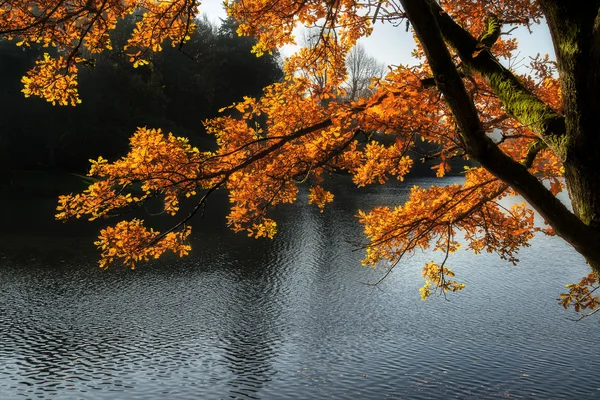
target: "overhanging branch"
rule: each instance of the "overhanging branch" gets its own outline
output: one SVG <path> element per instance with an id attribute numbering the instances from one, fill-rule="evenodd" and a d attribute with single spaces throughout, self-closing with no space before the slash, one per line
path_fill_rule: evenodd
<path id="1" fill-rule="evenodd" d="M 423 47 L 438 87 L 452 111 L 461 132 L 461 137 L 467 151 L 488 170 L 496 176 L 513 187 L 533 208 L 537 210 L 562 238 L 566 240 L 580 253 L 595 264 L 600 262 L 600 249 L 597 245 L 597 234 L 574 215 L 534 176 L 528 172 L 526 166 L 514 160 L 503 152 L 485 133 L 474 105 L 468 94 L 450 55 L 437 20 L 442 18 L 447 26 L 450 17 L 446 14 L 440 15 L 441 9 L 435 2 L 428 0 L 401 0 L 407 14 Z M 451 21 L 472 44 L 471 54 L 477 42 L 474 38 Z M 483 56 L 497 64 L 496 71 L 501 67 L 486 50 L 480 56 L 469 60 L 476 60 Z M 558 135 L 557 131 L 547 131 L 544 137 Z M 529 96 L 535 98 L 532 94 L 521 91 L 517 95 Z M 542 102 L 537 100 L 537 107 L 548 107 Z M 562 118 L 553 120 L 565 126 Z M 509 73 L 513 80 L 522 87 L 513 75 Z"/>

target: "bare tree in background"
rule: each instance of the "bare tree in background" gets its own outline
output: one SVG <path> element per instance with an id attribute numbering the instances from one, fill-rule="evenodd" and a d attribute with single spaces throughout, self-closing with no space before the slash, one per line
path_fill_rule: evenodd
<path id="1" fill-rule="evenodd" d="M 363 45 L 357 44 L 346 57 L 346 66 L 348 74 L 347 80 L 344 86 L 346 93 L 343 100 L 356 100 L 360 98 L 372 96 L 374 90 L 370 87 L 372 78 L 381 79 L 385 72 L 385 65 L 372 56 L 367 53 Z M 313 28 L 304 31 L 302 41 L 302 46 L 310 48 L 315 48 L 323 33 L 322 30 Z M 310 80 L 320 88 L 324 88 L 328 81 L 327 72 L 319 71 L 317 68 L 309 69 L 305 72 Z"/>
<path id="2" fill-rule="evenodd" d="M 346 90 L 348 99 L 353 100 L 363 97 L 368 97 L 373 94 L 373 90 L 370 86 L 372 78 L 382 79 L 385 69 L 384 64 L 378 61 L 375 57 L 368 55 L 364 48 L 361 44 L 357 44 L 348 55 L 346 62 L 346 67 L 348 71 L 348 77 Z"/>

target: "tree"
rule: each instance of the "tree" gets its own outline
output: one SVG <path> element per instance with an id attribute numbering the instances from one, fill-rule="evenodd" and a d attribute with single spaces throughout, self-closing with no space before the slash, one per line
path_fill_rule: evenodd
<path id="1" fill-rule="evenodd" d="M 600 188 L 597 126 L 600 80 L 599 1 L 571 2 L 560 0 L 508 0 L 503 2 L 454 0 L 329 1 L 249 0 L 227 3 L 229 14 L 239 22 L 238 33 L 258 38 L 253 50 L 258 56 L 293 41 L 295 24 L 316 25 L 322 30 L 317 44 L 286 59 L 284 81 L 266 87 L 260 100 L 248 97 L 233 106 L 237 112 L 208 121 L 205 128 L 215 136 L 220 147 L 214 152 L 202 152 L 181 138 L 140 127 L 131 139 L 131 151 L 126 157 L 111 163 L 102 158 L 92 163 L 90 174 L 102 178 L 84 193 L 60 197 L 59 220 L 85 215 L 96 219 L 143 203 L 151 197 L 162 196 L 166 213 L 176 215 L 181 196 L 198 196 L 195 209 L 163 234 L 146 228 L 140 220 L 122 221 L 100 233 L 103 267 L 117 260 L 131 265 L 171 250 L 181 255 L 189 253 L 187 222 L 215 189 L 228 188 L 232 205 L 228 221 L 234 230 L 244 230 L 254 237 L 274 236 L 277 224 L 267 216 L 271 206 L 296 200 L 299 181 L 310 184 L 308 200 L 322 209 L 334 196 L 322 186 L 323 176 L 333 170 L 348 170 L 357 186 L 386 182 L 391 177 L 402 179 L 414 163 L 406 156 L 416 134 L 440 148 L 428 157 L 439 158 L 438 175 L 443 176 L 453 158 L 474 158 L 481 166 L 467 171 L 464 185 L 412 189 L 408 202 L 395 208 L 377 208 L 359 214 L 369 241 L 364 262 L 368 266 L 387 259 L 393 268 L 408 251 L 431 247 L 447 254 L 459 248 L 458 235 L 474 252 L 496 252 L 502 258 L 515 262 L 517 253 L 538 232 L 562 237 L 587 259 L 593 271 L 561 297 L 561 304 L 589 314 L 600 309 L 600 298 L 592 293 L 600 284 Z M 83 45 L 93 54 L 110 46 L 106 36 L 116 19 L 141 6 L 145 10 L 126 46 L 134 66 L 147 64 L 150 51 L 159 51 L 166 37 L 180 48 L 188 38 L 197 6 L 196 0 L 150 1 L 118 0 L 60 1 L 39 0 L 27 2 L 4 2 L 0 7 L 1 31 L 25 45 L 35 41 L 59 47 L 58 56 L 44 56 L 23 80 L 25 94 L 40 96 L 58 104 L 77 104 L 76 69 L 88 61 L 79 51 Z M 333 101 L 347 77 L 345 58 L 358 39 L 385 21 L 398 25 L 406 21 L 418 39 L 420 65 L 393 67 L 370 98 L 344 102 Z M 556 62 L 540 56 L 533 60 L 530 73 L 520 75 L 501 64 L 517 49 L 517 40 L 501 33 L 504 26 L 527 25 L 543 21 L 548 24 L 556 50 Z M 422 273 L 427 280 L 420 293 L 426 298 L 434 288 L 447 292 L 462 288 L 444 262 L 427 264 Z M 523 203 L 504 210 L 495 200 L 516 193 L 543 216 L 548 228 L 534 227 L 532 210 Z M 309 70 L 327 73 L 327 84 L 317 87 L 300 72 Z M 567 185 L 573 212 L 555 197 Z M 143 195 L 133 195 L 125 190 L 134 183 L 142 183 Z M 394 138 L 382 144 L 371 139 L 374 132 Z"/>
<path id="2" fill-rule="evenodd" d="M 367 54 L 364 46 L 357 44 L 347 53 L 345 63 L 347 73 L 347 77 L 345 83 L 340 88 L 344 90 L 339 97 L 346 100 L 358 100 L 358 98 L 367 98 L 373 94 L 372 81 L 382 78 L 386 67 L 375 58 Z M 335 72 L 330 72 L 328 68 L 322 68 L 316 62 L 315 65 L 306 64 L 302 71 L 303 77 L 310 80 L 314 87 L 320 89 L 327 87 L 330 74 L 335 76 Z M 325 34 L 325 30 L 314 27 L 303 32 L 301 45 L 309 51 L 319 51 L 317 47 Z"/>
<path id="3" fill-rule="evenodd" d="M 346 91 L 348 99 L 355 100 L 362 98 L 367 98 L 373 95 L 374 91 L 371 87 L 371 81 L 374 79 L 380 79 L 384 76 L 385 66 L 367 53 L 363 45 L 358 44 L 350 50 L 346 60 L 346 67 L 348 71 L 348 79 L 346 85 Z"/>

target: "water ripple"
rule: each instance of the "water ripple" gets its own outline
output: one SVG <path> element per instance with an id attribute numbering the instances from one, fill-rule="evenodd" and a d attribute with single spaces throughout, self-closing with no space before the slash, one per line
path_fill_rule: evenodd
<path id="1" fill-rule="evenodd" d="M 362 231 L 353 216 L 358 208 L 398 203 L 409 186 L 391 186 L 356 196 L 338 186 L 335 206 L 322 214 L 314 207 L 299 203 L 275 212 L 281 227 L 279 236 L 271 241 L 255 241 L 215 227 L 194 231 L 194 254 L 183 261 L 173 258 L 132 271 L 116 268 L 104 272 L 97 268 L 90 237 L 39 238 L 14 235 L 5 237 L 0 259 L 0 398 L 131 399 L 192 398 L 215 399 L 272 399 L 304 398 L 319 399 L 544 398 L 549 399 L 600 398 L 600 388 L 595 373 L 600 365 L 592 349 L 600 334 L 600 328 L 592 320 L 574 324 L 554 301 L 566 282 L 575 281 L 586 268 L 580 257 L 554 238 L 538 238 L 520 255 L 521 265 L 513 268 L 486 254 L 475 258 L 460 252 L 450 261 L 469 287 L 446 302 L 442 297 L 420 302 L 417 289 L 423 283 L 418 270 L 433 256 L 429 253 L 414 255 L 377 288 L 363 284 L 375 281 L 381 272 L 360 267 L 361 252 L 352 252 Z"/>

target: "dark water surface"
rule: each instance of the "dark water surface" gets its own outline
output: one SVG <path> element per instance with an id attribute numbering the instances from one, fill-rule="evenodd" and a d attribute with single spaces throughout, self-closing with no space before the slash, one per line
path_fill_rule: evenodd
<path id="1" fill-rule="evenodd" d="M 276 210 L 280 234 L 273 240 L 258 241 L 228 232 L 224 225 L 222 205 L 210 205 L 204 221 L 196 221 L 192 255 L 182 260 L 172 258 L 131 271 L 116 267 L 104 272 L 96 266 L 97 254 L 93 246 L 95 231 L 81 223 L 63 226 L 50 221 L 54 200 L 5 199 L 0 215 L 5 227 L 0 248 L 0 399 L 41 398 L 82 399 L 144 399 L 315 398 L 355 399 L 506 398 L 600 398 L 598 343 L 600 328 L 594 319 L 572 322 L 574 315 L 558 306 L 556 299 L 566 283 L 578 281 L 588 271 L 581 257 L 557 238 L 536 237 L 531 248 L 523 250 L 517 268 L 490 255 L 475 256 L 463 250 L 451 257 L 450 264 L 468 288 L 460 293 L 423 302 L 418 298 L 423 263 L 441 256 L 420 253 L 407 260 L 377 288 L 364 284 L 376 281 L 384 271 L 360 267 L 361 251 L 354 251 L 363 231 L 354 217 L 357 209 L 401 202 L 410 185 L 355 191 L 340 185 L 335 189 L 336 202 L 322 214 L 303 202 Z M 426 179 L 409 183 L 430 184 Z"/>

